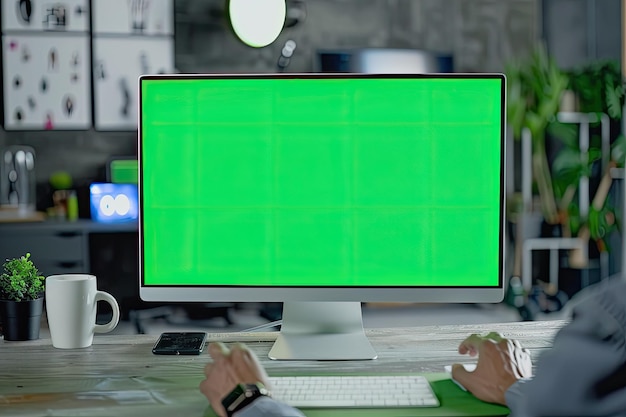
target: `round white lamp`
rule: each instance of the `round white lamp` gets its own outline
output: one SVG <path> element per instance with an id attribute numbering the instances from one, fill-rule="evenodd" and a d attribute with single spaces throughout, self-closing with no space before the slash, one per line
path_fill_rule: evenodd
<path id="1" fill-rule="evenodd" d="M 253 47 L 263 47 L 272 43 L 280 34 L 284 25 L 286 14 L 286 5 L 285 0 L 229 0 L 229 14 L 232 27 L 237 36 L 246 44 Z"/>

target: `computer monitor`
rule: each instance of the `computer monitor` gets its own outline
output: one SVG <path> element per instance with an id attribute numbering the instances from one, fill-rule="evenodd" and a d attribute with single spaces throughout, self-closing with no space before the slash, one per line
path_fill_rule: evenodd
<path id="1" fill-rule="evenodd" d="M 426 74 L 420 75 L 308 74 L 141 76 L 139 82 L 140 295 L 143 300 L 174 302 L 284 302 L 282 330 L 269 356 L 275 359 L 368 359 L 377 357 L 363 332 L 360 302 L 499 302 L 503 297 L 505 78 L 500 74 Z"/>

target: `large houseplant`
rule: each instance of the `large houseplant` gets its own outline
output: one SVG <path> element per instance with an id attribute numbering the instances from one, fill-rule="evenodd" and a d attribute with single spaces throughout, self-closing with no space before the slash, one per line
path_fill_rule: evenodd
<path id="1" fill-rule="evenodd" d="M 570 251 L 567 262 L 571 273 L 577 274 L 576 269 L 589 267 L 589 255 L 596 257 L 598 252 L 609 252 L 610 238 L 621 223 L 609 197 L 612 187 L 614 167 L 623 167 L 626 154 L 626 138 L 622 135 L 616 135 L 621 129 L 622 112 L 626 89 L 618 63 L 597 63 L 569 72 L 561 71 L 543 47 L 539 47 L 529 59 L 509 65 L 507 71 L 508 100 L 507 105 L 507 120 L 516 139 L 521 138 L 523 129 L 530 131 L 532 139 L 531 170 L 548 236 L 576 237 L 585 245 Z M 584 152 L 580 150 L 581 126 L 574 123 L 559 123 L 559 111 L 574 111 L 582 114 L 601 113 L 610 116 L 611 146 L 609 160 L 600 163 L 603 151 L 602 138 L 606 133 L 602 125 L 590 123 L 588 151 Z M 511 218 L 518 221 L 514 269 L 515 274 L 521 274 L 522 243 L 524 238 L 522 217 L 526 219 L 533 218 L 525 205 L 516 204 Z M 587 212 L 579 208 L 580 179 L 584 177 L 588 179 L 590 200 Z M 550 286 L 540 284 L 532 289 L 530 293 L 559 298 L 563 292 Z M 561 108 L 565 97 L 575 97 L 574 105 Z M 598 114 L 597 120 L 606 120 L 603 115 Z M 576 289 L 576 284 L 567 283 L 571 288 Z"/>
<path id="2" fill-rule="evenodd" d="M 624 167 L 624 158 L 626 154 L 626 139 L 619 133 L 621 129 L 622 109 L 624 102 L 624 89 L 621 71 L 618 61 L 600 61 L 569 72 L 569 89 L 575 93 L 578 111 L 582 113 L 602 113 L 609 117 L 611 129 L 611 150 L 608 163 L 602 173 L 600 169 L 601 148 L 600 123 L 591 124 L 588 152 L 586 158 L 582 158 L 579 150 L 577 129 L 559 129 L 557 136 L 564 146 L 554 160 L 553 167 L 555 192 L 560 201 L 560 218 L 564 236 L 577 236 L 583 239 L 591 239 L 596 245 L 599 252 L 610 250 L 606 238 L 617 226 L 616 213 L 608 198 L 612 182 L 612 167 Z M 595 179 L 592 183 L 590 207 L 586 218 L 582 217 L 576 199 L 573 198 L 581 176 Z M 584 260 L 577 266 L 585 266 Z"/>
<path id="3" fill-rule="evenodd" d="M 577 126 L 559 123 L 557 117 L 565 90 L 573 92 L 576 98 L 577 111 L 583 113 L 607 113 L 613 124 L 622 117 L 621 111 L 624 103 L 624 89 L 619 64 L 611 62 L 600 62 L 568 72 L 560 70 L 544 48 L 540 45 L 529 59 L 508 65 L 507 72 L 508 101 L 507 106 L 507 119 L 515 138 L 519 138 L 524 127 L 530 131 L 532 139 L 532 173 L 545 223 L 559 227 L 561 236 L 594 240 L 599 251 L 609 250 L 605 237 L 616 227 L 615 212 L 608 204 L 608 196 L 612 181 L 611 168 L 623 165 L 626 152 L 626 141 L 623 136 L 613 138 L 610 160 L 604 172 L 598 172 L 598 162 L 601 156 L 601 142 L 599 136 L 591 132 L 588 152 L 584 155 L 580 152 Z M 576 198 L 580 177 L 592 178 L 593 186 L 588 216 L 581 216 Z M 584 267 L 587 261 L 587 255 L 577 252 L 575 259 L 570 259 L 573 265 Z M 554 158 L 549 157 L 548 150 L 551 146 Z"/>
<path id="4" fill-rule="evenodd" d="M 43 310 L 43 299 L 45 287 L 45 278 L 41 274 L 30 258 L 30 252 L 25 255 L 12 259 L 7 259 L 3 266 L 3 270 L 0 276 L 0 319 L 5 340 L 31 340 L 39 338 L 40 323 Z"/>
<path id="5" fill-rule="evenodd" d="M 516 139 L 520 138 L 524 128 L 529 129 L 532 139 L 532 173 L 538 192 L 542 211 L 545 221 L 550 224 L 555 224 L 559 223 L 557 203 L 553 186 L 552 176 L 546 148 L 546 134 L 550 125 L 554 120 L 560 105 L 562 96 L 568 85 L 568 76 L 562 72 L 541 44 L 527 60 L 510 63 L 506 68 L 508 98 L 507 103 L 507 121 Z"/>

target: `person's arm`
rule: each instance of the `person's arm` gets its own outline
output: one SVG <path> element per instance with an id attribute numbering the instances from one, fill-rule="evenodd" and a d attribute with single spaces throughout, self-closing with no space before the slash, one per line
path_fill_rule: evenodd
<path id="1" fill-rule="evenodd" d="M 535 377 L 526 379 L 530 374 L 519 374 L 519 359 L 525 360 L 524 350 L 511 341 L 489 337 L 472 336 L 460 345 L 459 352 L 479 356 L 476 372 L 466 372 L 460 365 L 453 367 L 453 377 L 480 399 L 507 405 L 513 417 L 560 416 L 626 416 L 626 281 L 620 280 L 614 283 L 600 285 L 592 296 L 575 308 L 573 320 L 557 334 L 552 349 L 543 354 L 537 364 Z M 503 344 L 503 340 L 514 344 Z"/>
<path id="2" fill-rule="evenodd" d="M 208 351 L 214 362 L 205 365 L 205 378 L 200 384 L 200 390 L 207 398 L 214 411 L 221 417 L 227 417 L 227 413 L 222 404 L 222 400 L 240 384 L 255 384 L 260 383 L 271 390 L 269 379 L 265 371 L 252 351 L 242 344 L 235 345 L 230 351 L 223 343 L 210 343 Z M 233 413 L 233 417 L 305 417 L 298 410 L 275 400 L 266 395 L 258 398 L 251 403 Z"/>
<path id="3" fill-rule="evenodd" d="M 610 283 L 603 283 L 592 290 L 592 294 L 588 296 L 574 308 L 572 321 L 561 330 L 555 338 L 552 349 L 544 353 L 537 363 L 535 377 L 530 381 L 514 385 L 506 395 L 507 404 L 514 416 L 526 417 L 543 416 L 626 416 L 626 282 L 620 280 Z"/>
<path id="4" fill-rule="evenodd" d="M 491 333 L 486 336 L 472 335 L 463 341 L 459 347 L 459 353 L 479 357 L 475 371 L 469 372 L 460 364 L 455 364 L 452 369 L 452 377 L 478 398 L 484 401 L 505 405 L 507 402 L 505 397 L 506 391 L 518 381 L 532 376 L 532 364 L 529 352 L 520 346 L 519 341 L 503 338 L 499 333 Z"/>
<path id="5" fill-rule="evenodd" d="M 304 417 L 302 413 L 296 409 L 271 398 L 265 397 L 258 399 L 251 404 L 240 411 L 234 414 L 234 417 Z"/>

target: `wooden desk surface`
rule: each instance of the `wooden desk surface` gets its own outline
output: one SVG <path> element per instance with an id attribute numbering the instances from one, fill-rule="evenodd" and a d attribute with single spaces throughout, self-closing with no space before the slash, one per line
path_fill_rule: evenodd
<path id="1" fill-rule="evenodd" d="M 112 416 L 116 417 L 203 416 L 208 404 L 197 388 L 203 377 L 203 367 L 211 359 L 206 353 L 196 356 L 158 356 L 150 353 L 156 337 L 147 335 L 111 336 L 95 336 L 93 346 L 84 349 L 62 350 L 53 348 L 49 339 L 24 342 L 0 342 L 0 416 Z M 450 325 L 368 330 L 368 336 L 380 356 L 374 361 L 337 361 L 317 362 L 295 361 L 270 361 L 267 355 L 276 336 L 275 332 L 209 334 L 209 341 L 244 342 L 256 352 L 270 375 L 307 374 L 356 374 L 365 372 L 394 374 L 419 373 L 441 373 L 445 364 L 472 361 L 457 354 L 458 343 L 470 334 L 497 331 L 508 337 L 517 339 L 530 350 L 534 359 L 551 344 L 555 332 L 564 325 L 565 321 L 547 321 L 475 325 Z"/>

